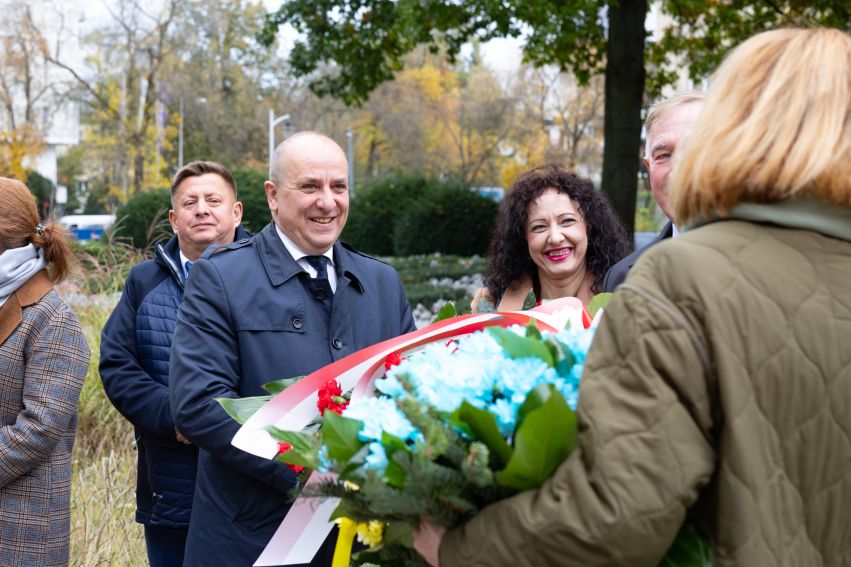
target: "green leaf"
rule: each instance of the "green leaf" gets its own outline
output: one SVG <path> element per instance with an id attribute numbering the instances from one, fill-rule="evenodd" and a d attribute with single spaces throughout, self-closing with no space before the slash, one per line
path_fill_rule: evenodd
<path id="1" fill-rule="evenodd" d="M 358 434 L 364 425 L 362 421 L 348 418 L 326 410 L 321 431 L 324 444 L 327 448 L 329 457 L 333 460 L 342 463 L 348 462 L 361 448 L 365 443 L 359 439 Z"/>
<path id="2" fill-rule="evenodd" d="M 577 423 L 575 414 L 571 411 L 561 394 L 554 390 L 540 407 L 528 412 L 524 420 L 516 429 L 513 454 L 504 470 L 498 473 L 497 481 L 500 485 L 522 491 L 537 488 L 553 474 L 577 443 Z"/>
<path id="3" fill-rule="evenodd" d="M 474 407 L 465 401 L 459 409 L 458 416 L 468 427 L 475 439 L 485 444 L 494 456 L 497 462 L 497 468 L 509 462 L 512 456 L 512 450 L 500 432 L 494 415 L 488 411 Z"/>
<path id="4" fill-rule="evenodd" d="M 409 454 L 408 448 L 403 439 L 383 431 L 382 436 L 381 443 L 385 450 L 388 461 L 388 465 L 384 473 L 384 477 L 390 485 L 399 488 L 404 487 L 407 474 L 404 468 L 394 456 L 400 452 L 404 454 Z"/>
<path id="5" fill-rule="evenodd" d="M 544 383 L 538 385 L 528 392 L 525 400 L 518 410 L 517 419 L 517 425 L 516 430 L 520 425 L 528 414 L 544 405 L 553 393 L 557 391 L 552 384 Z"/>
<path id="6" fill-rule="evenodd" d="M 552 338 L 545 343 L 556 361 L 555 368 L 557 372 L 560 376 L 568 376 L 576 361 L 574 354 L 563 343 L 553 338 Z"/>
<path id="7" fill-rule="evenodd" d="M 457 311 L 454 305 L 450 301 L 441 307 L 438 313 L 432 322 L 433 323 L 447 319 L 457 316 Z"/>
<path id="8" fill-rule="evenodd" d="M 594 296 L 587 306 L 587 309 L 592 317 L 593 318 L 599 310 L 605 308 L 608 304 L 612 298 L 613 294 L 609 292 L 601 293 Z"/>
<path id="9" fill-rule="evenodd" d="M 671 547 L 661 561 L 658 567 L 712 567 L 712 553 L 709 543 L 696 529 L 691 523 L 685 522 Z"/>
<path id="10" fill-rule="evenodd" d="M 413 529 L 411 525 L 404 522 L 393 522 L 387 524 L 384 532 L 382 546 L 399 545 L 407 547 L 413 547 Z"/>
<path id="11" fill-rule="evenodd" d="M 308 468 L 315 468 L 319 465 L 317 456 L 319 448 L 318 438 L 313 435 L 301 432 L 287 431 L 272 427 L 266 429 L 274 440 L 279 441 L 283 441 L 290 444 L 292 448 L 284 453 L 276 456 L 275 459 L 290 464 L 304 466 Z"/>
<path id="12" fill-rule="evenodd" d="M 302 380 L 305 376 L 303 375 L 297 377 L 281 379 L 269 382 L 262 385 L 264 389 L 274 395 L 281 393 L 287 388 Z"/>
<path id="13" fill-rule="evenodd" d="M 220 404 L 230 417 L 242 425 L 258 410 L 274 396 L 269 395 L 243 398 L 214 398 Z"/>
<path id="14" fill-rule="evenodd" d="M 501 328 L 489 328 L 488 331 L 497 341 L 509 357 L 516 359 L 535 357 L 539 358 L 550 366 L 554 365 L 553 357 L 546 345 L 540 340 L 518 336 L 514 332 Z"/>
<path id="15" fill-rule="evenodd" d="M 526 327 L 526 337 L 531 339 L 542 340 L 542 335 L 540 331 L 537 326 L 536 322 L 533 318 Z"/>

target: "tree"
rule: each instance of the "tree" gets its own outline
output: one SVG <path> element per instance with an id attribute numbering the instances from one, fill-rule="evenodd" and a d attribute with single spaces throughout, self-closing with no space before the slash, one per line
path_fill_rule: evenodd
<path id="1" fill-rule="evenodd" d="M 451 64 L 440 54 L 432 55 L 420 49 L 406 58 L 405 67 L 393 80 L 381 85 L 371 94 L 361 110 L 352 112 L 358 143 L 358 161 L 364 164 L 362 179 L 371 180 L 390 173 L 402 173 L 454 177 L 469 185 L 496 183 L 504 157 L 504 147 L 515 145 L 518 128 L 516 94 L 499 84 L 491 71 L 474 55 L 470 61 Z"/>
<path id="2" fill-rule="evenodd" d="M 9 6 L 10 12 L 4 20 L 3 29 L 0 35 L 0 123 L 0 170 L 24 180 L 26 174 L 24 164 L 27 159 L 37 157 L 44 145 L 44 135 L 50 119 L 49 107 L 57 100 L 47 101 L 54 91 L 47 77 L 46 60 L 47 45 L 45 39 L 33 23 L 28 5 Z"/>
<path id="3" fill-rule="evenodd" d="M 108 170 L 101 172 L 109 181 L 110 189 L 119 192 L 122 200 L 126 200 L 129 195 L 147 188 L 145 176 L 154 178 L 154 184 L 161 184 L 158 168 L 158 147 L 162 141 L 157 131 L 156 117 L 158 106 L 159 84 L 166 59 L 171 52 L 170 34 L 179 8 L 183 3 L 179 0 L 167 0 L 157 14 L 151 14 L 136 0 L 119 0 L 116 7 L 109 7 L 112 22 L 92 33 L 87 41 L 97 47 L 97 53 L 88 60 L 94 68 L 94 79 L 85 78 L 86 73 L 73 67 L 58 56 L 48 58 L 55 65 L 71 74 L 85 94 L 82 100 L 90 109 L 87 118 L 94 126 L 88 132 L 104 150 L 111 154 L 111 159 L 101 162 L 108 165 Z"/>
<path id="4" fill-rule="evenodd" d="M 606 73 L 605 153 L 602 183 L 618 211 L 631 228 L 634 211 L 641 124 L 640 117 L 644 87 L 643 57 L 645 0 L 625 0 L 609 5 L 603 0 L 479 2 L 358 0 L 293 0 L 282 5 L 268 20 L 266 40 L 274 38 L 278 25 L 290 23 L 306 37 L 295 42 L 290 59 L 295 73 L 312 77 L 311 87 L 317 94 L 335 96 L 349 103 L 362 103 L 377 85 L 392 78 L 401 68 L 402 57 L 421 44 L 436 52 L 444 48 L 451 61 L 457 57 L 463 45 L 474 38 L 483 41 L 498 37 L 525 37 L 525 58 L 536 65 L 555 64 L 562 69 L 570 69 L 584 83 L 602 71 Z M 606 42 L 607 28 L 618 41 Z M 331 73 L 317 73 L 324 66 L 333 68 Z"/>
<path id="5" fill-rule="evenodd" d="M 474 38 L 484 41 L 498 37 L 523 37 L 525 58 L 535 65 L 553 64 L 572 71 L 583 84 L 601 72 L 605 78 L 604 152 L 602 186 L 630 231 L 633 227 L 639 158 L 641 111 L 647 76 L 645 68 L 645 19 L 649 3 L 645 0 L 519 0 L 499 2 L 457 2 L 446 0 L 290 0 L 269 17 L 264 40 L 273 40 L 280 24 L 289 23 L 305 38 L 296 40 L 289 59 L 296 73 L 311 78 L 311 87 L 317 94 L 334 96 L 349 103 L 362 103 L 370 91 L 400 70 L 403 56 L 421 44 L 435 50 L 445 47 L 450 58 L 458 56 L 463 45 Z M 650 45 L 650 87 L 655 93 L 671 74 L 665 65 L 684 53 L 694 76 L 705 77 L 727 50 L 756 31 L 787 25 L 831 25 L 845 29 L 849 26 L 849 7 L 845 0 L 828 0 L 815 3 L 798 0 L 733 0 L 721 3 L 714 0 L 664 0 L 661 7 L 675 20 L 658 45 Z"/>

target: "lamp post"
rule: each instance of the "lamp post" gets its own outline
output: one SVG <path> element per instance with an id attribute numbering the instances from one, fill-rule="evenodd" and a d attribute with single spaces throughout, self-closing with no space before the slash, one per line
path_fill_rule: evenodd
<path id="1" fill-rule="evenodd" d="M 269 108 L 268 134 L 269 148 L 269 165 L 271 169 L 273 155 L 275 148 L 275 127 L 282 122 L 289 124 L 290 114 L 286 113 L 280 116 L 276 117 L 273 109 Z"/>

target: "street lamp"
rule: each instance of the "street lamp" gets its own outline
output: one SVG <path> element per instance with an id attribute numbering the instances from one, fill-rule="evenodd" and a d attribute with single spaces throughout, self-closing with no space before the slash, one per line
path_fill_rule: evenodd
<path id="1" fill-rule="evenodd" d="M 275 148 L 275 127 L 282 122 L 286 122 L 285 128 L 290 129 L 290 114 L 288 113 L 275 117 L 274 110 L 270 108 L 269 111 L 268 136 L 269 146 L 269 165 L 271 169 L 273 155 Z"/>

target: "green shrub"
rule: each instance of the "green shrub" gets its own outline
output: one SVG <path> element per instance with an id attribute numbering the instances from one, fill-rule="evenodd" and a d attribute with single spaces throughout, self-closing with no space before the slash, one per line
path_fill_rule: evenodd
<path id="1" fill-rule="evenodd" d="M 51 197 L 55 188 L 52 182 L 34 170 L 29 170 L 26 175 L 25 184 L 36 198 L 39 210 L 39 214 L 42 215 L 46 212 L 45 205 L 50 202 Z"/>
<path id="2" fill-rule="evenodd" d="M 486 260 L 480 256 L 464 257 L 436 254 L 399 257 L 386 257 L 382 259 L 394 267 L 400 275 L 403 283 L 406 287 L 410 284 L 425 282 L 433 278 L 441 278 L 460 279 L 461 277 L 484 273 L 487 266 Z"/>
<path id="3" fill-rule="evenodd" d="M 119 239 L 125 239 L 133 246 L 138 249 L 147 249 L 157 242 L 169 239 L 172 233 L 168 219 L 168 212 L 171 207 L 171 195 L 169 189 L 158 189 L 150 191 L 139 193 L 130 198 L 126 204 L 118 209 L 116 213 L 116 220 L 113 230 L 114 236 Z"/>
<path id="4" fill-rule="evenodd" d="M 440 181 L 427 179 L 421 176 L 393 176 L 374 182 L 359 189 L 355 197 L 351 199 L 348 221 L 342 235 L 342 239 L 350 243 L 357 249 L 369 254 L 386 256 L 394 254 L 394 238 L 396 225 L 400 218 L 418 199 L 422 198 L 436 186 L 443 185 Z"/>
<path id="5" fill-rule="evenodd" d="M 471 191 L 464 187 L 446 185 L 429 192 L 425 197 L 416 201 L 400 218 L 395 227 L 394 240 L 394 253 L 399 256 L 437 252 L 449 254 L 468 256 L 484 254 L 487 250 L 496 217 L 498 206 L 496 202 Z"/>
<path id="6" fill-rule="evenodd" d="M 236 170 L 232 172 L 237 185 L 238 197 L 243 204 L 243 215 L 242 224 L 245 229 L 255 233 L 263 229 L 271 220 L 271 215 L 265 193 L 264 184 L 268 176 L 266 171 L 257 169 L 246 169 L 242 170 Z"/>

